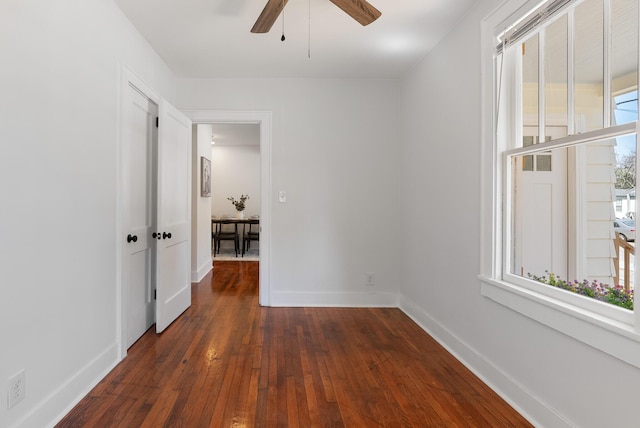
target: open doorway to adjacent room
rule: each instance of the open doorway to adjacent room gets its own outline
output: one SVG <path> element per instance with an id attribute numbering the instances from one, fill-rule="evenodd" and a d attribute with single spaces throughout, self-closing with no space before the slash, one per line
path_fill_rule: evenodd
<path id="1" fill-rule="evenodd" d="M 271 174 L 270 156 L 271 136 L 271 112 L 264 112 L 203 110 L 205 111 L 183 111 L 193 122 L 195 131 L 208 137 L 212 143 L 209 149 L 201 150 L 202 157 L 210 158 L 211 166 L 210 222 L 205 230 L 203 222 L 199 222 L 197 233 L 201 236 L 205 234 L 211 241 L 211 256 L 215 265 L 215 260 L 236 260 L 259 261 L 259 298 L 261 306 L 270 306 L 269 269 L 270 216 Z M 233 239 L 220 242 L 220 252 L 214 255 L 212 233 L 215 229 L 216 219 L 231 219 L 237 222 L 239 241 L 235 244 Z M 245 208 L 241 216 L 229 197 L 237 201 L 243 196 L 249 196 L 244 202 Z M 253 233 L 259 233 L 259 239 L 246 239 L 250 226 Z"/>
<path id="2" fill-rule="evenodd" d="M 259 225 L 261 205 L 260 184 L 260 128 L 258 123 L 214 123 L 197 125 L 199 130 L 203 128 L 210 128 L 212 140 L 211 147 L 211 213 L 213 221 L 212 226 L 221 232 L 214 236 L 222 236 L 214 241 L 213 260 L 242 261 L 259 261 Z"/>

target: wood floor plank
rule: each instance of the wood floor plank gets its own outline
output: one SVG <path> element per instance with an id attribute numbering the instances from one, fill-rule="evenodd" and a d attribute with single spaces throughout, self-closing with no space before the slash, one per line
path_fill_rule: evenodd
<path id="1" fill-rule="evenodd" d="M 217 262 L 213 272 L 192 287 L 192 306 L 159 336 L 151 328 L 128 350 L 128 357 L 109 373 L 56 427 L 238 427 L 528 427 L 532 426 L 400 310 L 388 308 L 265 308 L 258 305 L 258 262 Z"/>
<path id="2" fill-rule="evenodd" d="M 170 388 L 163 388 L 162 392 L 152 406 L 147 416 L 143 421 L 141 425 L 142 428 L 153 428 L 163 426 L 174 405 L 179 393 L 178 390 Z"/>

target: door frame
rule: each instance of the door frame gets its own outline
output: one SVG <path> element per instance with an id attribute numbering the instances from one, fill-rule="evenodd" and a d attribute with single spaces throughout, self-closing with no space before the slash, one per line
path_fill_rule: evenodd
<path id="1" fill-rule="evenodd" d="M 119 78 L 120 82 L 120 90 L 118 94 L 117 127 L 116 162 L 117 185 L 116 190 L 116 262 L 116 340 L 119 345 L 119 355 L 121 360 L 127 356 L 127 314 L 125 310 L 128 306 L 127 292 L 123 289 L 124 285 L 122 280 L 123 270 L 122 262 L 125 233 L 123 225 L 123 209 L 125 204 L 123 194 L 124 183 L 122 182 L 123 168 L 122 162 L 123 150 L 123 115 L 125 99 L 124 95 L 131 85 L 159 107 L 161 102 L 161 96 L 148 85 L 134 72 L 126 66 L 122 65 Z"/>
<path id="2" fill-rule="evenodd" d="M 264 306 L 270 306 L 271 302 L 270 283 L 270 238 L 272 185 L 271 174 L 271 150 L 272 128 L 272 113 L 268 111 L 243 111 L 221 110 L 180 110 L 195 124 L 213 124 L 217 123 L 238 124 L 258 124 L 260 128 L 261 190 L 260 225 L 260 231 L 259 250 L 260 254 L 259 273 L 259 305 Z"/>

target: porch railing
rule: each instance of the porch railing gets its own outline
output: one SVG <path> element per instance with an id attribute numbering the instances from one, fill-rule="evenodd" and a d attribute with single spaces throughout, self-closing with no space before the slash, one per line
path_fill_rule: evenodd
<path id="1" fill-rule="evenodd" d="M 620 253 L 620 249 L 624 249 L 623 259 L 624 263 L 623 280 L 623 285 L 626 292 L 630 292 L 630 283 L 631 273 L 630 256 L 633 255 L 635 259 L 635 247 L 620 237 L 620 233 L 616 232 L 616 236 L 614 240 L 614 245 L 617 256 L 614 260 L 615 271 L 617 276 L 613 279 L 616 285 L 620 285 L 619 277 L 620 273 L 619 263 L 621 254 Z"/>

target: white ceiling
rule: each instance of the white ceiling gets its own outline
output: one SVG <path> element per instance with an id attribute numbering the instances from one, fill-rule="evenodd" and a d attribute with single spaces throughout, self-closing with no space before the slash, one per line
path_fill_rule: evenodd
<path id="1" fill-rule="evenodd" d="M 182 78 L 289 77 L 316 77 L 339 78 L 365 77 L 388 78 L 399 77 L 426 55 L 455 24 L 472 4 L 474 0 L 369 0 L 371 4 L 382 12 L 382 16 L 369 26 L 363 27 L 328 0 L 290 0 L 285 8 L 285 41 L 281 42 L 282 26 L 281 16 L 268 34 L 254 34 L 249 31 L 268 0 L 114 0 L 126 15 L 168 65 L 176 76 Z"/>
<path id="2" fill-rule="evenodd" d="M 234 123 L 214 123 L 212 126 L 212 140 L 217 146 L 260 145 L 260 124 Z"/>

